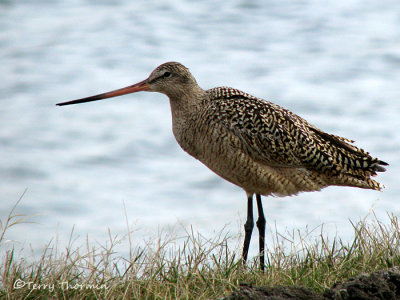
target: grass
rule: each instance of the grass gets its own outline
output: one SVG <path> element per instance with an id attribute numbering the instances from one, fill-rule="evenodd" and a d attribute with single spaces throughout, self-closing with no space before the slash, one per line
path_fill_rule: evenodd
<path id="1" fill-rule="evenodd" d="M 132 246 L 132 231 L 122 238 L 110 235 L 105 245 L 93 244 L 87 239 L 85 247 L 75 247 L 72 236 L 66 248 L 61 250 L 49 243 L 45 248 L 40 258 L 34 261 L 18 257 L 15 249 L 9 247 L 11 242 L 6 239 L 7 231 L 12 227 L 27 221 L 26 217 L 15 213 L 19 200 L 8 215 L 0 224 L 0 299 L 7 299 L 192 299 L 216 299 L 228 294 L 239 287 L 240 283 L 247 283 L 257 285 L 296 285 L 305 286 L 321 292 L 335 283 L 359 274 L 400 265 L 400 232 L 398 216 L 389 215 L 390 222 L 386 225 L 378 221 L 373 214 L 358 223 L 351 223 L 354 231 L 354 239 L 350 242 L 343 242 L 338 236 L 329 241 L 321 225 L 319 236 L 311 239 L 300 231 L 282 234 L 274 232 L 274 244 L 268 246 L 266 257 L 266 273 L 262 274 L 258 269 L 258 263 L 256 257 L 243 268 L 240 258 L 240 249 L 230 249 L 228 244 L 241 244 L 240 239 L 221 232 L 210 240 L 189 229 L 183 238 L 175 238 L 164 234 L 140 247 Z M 130 245 L 129 258 L 120 257 L 114 248 L 123 240 L 128 240 Z"/>

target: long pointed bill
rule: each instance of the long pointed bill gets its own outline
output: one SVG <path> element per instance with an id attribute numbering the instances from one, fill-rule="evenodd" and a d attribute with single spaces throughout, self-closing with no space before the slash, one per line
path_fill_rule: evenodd
<path id="1" fill-rule="evenodd" d="M 75 104 L 83 103 L 88 102 L 100 100 L 114 97 L 136 92 L 143 91 L 148 91 L 150 90 L 150 86 L 147 82 L 147 80 L 145 80 L 140 82 L 133 85 L 112 91 L 106 93 L 100 94 L 93 96 L 88 97 L 70 101 L 66 102 L 58 103 L 55 105 L 61 106 Z"/>

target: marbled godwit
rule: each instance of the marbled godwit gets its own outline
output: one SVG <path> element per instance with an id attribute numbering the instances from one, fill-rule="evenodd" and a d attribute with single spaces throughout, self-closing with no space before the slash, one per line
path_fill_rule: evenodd
<path id="1" fill-rule="evenodd" d="M 229 87 L 220 87 L 204 90 L 199 85 L 186 67 L 176 62 L 168 62 L 157 67 L 147 79 L 131 86 L 98 95 L 56 104 L 61 106 L 99 100 L 141 91 L 161 92 L 169 97 L 172 114 L 173 132 L 178 143 L 189 154 L 199 160 L 218 175 L 244 189 L 247 195 L 247 219 L 245 225 L 245 237 L 243 249 L 243 262 L 246 262 L 252 231 L 254 226 L 253 215 L 253 195 L 256 194 L 259 217 L 256 224 L 259 230 L 260 267 L 264 270 L 265 219 L 260 195 L 290 196 L 303 191 L 317 191 L 331 185 L 346 186 L 377 190 L 381 190 L 384 186 L 372 179 L 376 172 L 386 171 L 382 166 L 388 164 L 369 155 L 369 153 L 353 145 L 354 141 L 324 132 L 293 113 L 275 104 Z"/>

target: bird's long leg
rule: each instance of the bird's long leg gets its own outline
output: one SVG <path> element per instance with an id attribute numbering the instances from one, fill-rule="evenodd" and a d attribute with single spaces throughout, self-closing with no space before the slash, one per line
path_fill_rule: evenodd
<path id="1" fill-rule="evenodd" d="M 258 211 L 258 219 L 256 223 L 259 233 L 259 245 L 260 265 L 261 271 L 264 272 L 265 256 L 264 252 L 266 251 L 264 250 L 265 244 L 265 228 L 266 220 L 264 214 L 262 205 L 261 196 L 260 194 L 256 194 L 257 205 Z"/>
<path id="2" fill-rule="evenodd" d="M 243 257 L 243 263 L 245 263 L 247 259 L 249 248 L 251 237 L 252 231 L 254 226 L 253 215 L 253 195 L 251 194 L 252 195 L 248 195 L 247 212 L 247 218 L 246 222 L 244 226 L 245 230 L 245 236 L 243 250 L 243 254 L 242 259 Z"/>

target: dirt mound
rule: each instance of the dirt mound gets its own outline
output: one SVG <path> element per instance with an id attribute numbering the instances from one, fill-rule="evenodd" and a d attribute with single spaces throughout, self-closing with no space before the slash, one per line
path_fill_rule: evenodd
<path id="1" fill-rule="evenodd" d="M 323 294 L 317 293 L 307 288 L 295 286 L 263 287 L 255 287 L 245 284 L 241 285 L 239 290 L 234 292 L 229 296 L 223 298 L 220 300 L 245 300 L 249 299 L 259 300 L 263 299 L 274 300 L 285 300 L 289 299 L 310 300 L 365 300 L 369 299 L 380 300 L 393 300 L 400 299 L 400 267 L 395 267 L 388 270 L 377 271 L 369 274 L 362 274 L 346 281 L 337 283 L 331 288 L 326 290 Z"/>

